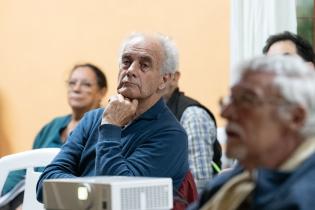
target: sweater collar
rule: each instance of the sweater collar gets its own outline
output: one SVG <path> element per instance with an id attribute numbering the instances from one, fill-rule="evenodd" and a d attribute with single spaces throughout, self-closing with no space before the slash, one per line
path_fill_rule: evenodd
<path id="1" fill-rule="evenodd" d="M 157 119 L 162 110 L 163 109 L 167 106 L 166 105 L 163 99 L 164 98 L 160 98 L 154 105 L 138 117 L 137 119 L 147 119 L 145 120 Z"/>

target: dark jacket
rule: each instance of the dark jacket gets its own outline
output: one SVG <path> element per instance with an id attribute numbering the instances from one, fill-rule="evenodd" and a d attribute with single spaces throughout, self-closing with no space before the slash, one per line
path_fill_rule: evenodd
<path id="1" fill-rule="evenodd" d="M 216 121 L 214 116 L 211 111 L 197 101 L 187 96 L 185 96 L 184 92 L 180 92 L 178 88 L 173 92 L 173 93 L 170 99 L 168 100 L 167 105 L 178 120 L 179 122 L 182 115 L 186 108 L 190 106 L 197 106 L 205 110 L 209 115 L 216 125 Z M 213 156 L 213 160 L 221 169 L 221 164 L 222 148 L 217 138 L 213 145 L 213 150 L 214 154 Z M 216 169 L 212 171 L 216 172 Z"/>

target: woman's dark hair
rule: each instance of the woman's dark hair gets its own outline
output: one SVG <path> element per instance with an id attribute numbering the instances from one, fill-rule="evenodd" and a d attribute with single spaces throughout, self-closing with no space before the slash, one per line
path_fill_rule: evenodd
<path id="1" fill-rule="evenodd" d="M 315 55 L 312 46 L 308 41 L 304 39 L 300 36 L 296 34 L 292 33 L 288 31 L 284 31 L 284 32 L 273 35 L 272 35 L 267 39 L 265 47 L 263 49 L 263 54 L 267 54 L 267 51 L 268 53 L 270 47 L 275 43 L 281 41 L 288 41 L 286 40 L 293 42 L 295 45 L 297 50 L 297 54 L 303 58 L 306 62 L 312 62 L 314 65 L 315 67 Z"/>
<path id="2" fill-rule="evenodd" d="M 86 63 L 82 64 L 79 64 L 74 66 L 71 71 L 72 72 L 76 69 L 82 67 L 87 67 L 91 69 L 94 73 L 96 76 L 97 80 L 97 84 L 100 89 L 103 88 L 107 88 L 107 79 L 105 75 L 101 69 L 95 65 L 94 65 L 90 63 Z"/>

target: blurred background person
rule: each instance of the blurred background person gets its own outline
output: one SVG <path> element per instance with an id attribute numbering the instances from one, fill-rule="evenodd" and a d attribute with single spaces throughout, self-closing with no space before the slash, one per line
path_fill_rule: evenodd
<path id="1" fill-rule="evenodd" d="M 83 64 L 75 65 L 71 71 L 68 79 L 66 83 L 67 85 L 67 97 L 68 103 L 71 109 L 71 113 L 64 116 L 56 117 L 42 128 L 37 135 L 32 146 L 32 149 L 60 147 L 64 144 L 68 136 L 78 123 L 85 113 L 93 109 L 100 108 L 102 100 L 106 94 L 107 90 L 107 80 L 105 75 L 99 67 L 89 63 Z M 3 195 L 13 189 L 20 181 L 24 180 L 25 174 L 25 170 L 18 170 L 10 173 L 7 179 L 1 194 Z"/>
<path id="2" fill-rule="evenodd" d="M 266 44 L 263 49 L 263 54 L 270 56 L 271 55 L 276 55 L 280 54 L 287 55 L 298 55 L 314 69 L 315 65 L 315 54 L 311 44 L 300 36 L 291 32 L 287 31 L 284 31 L 284 32 L 272 35 L 266 40 Z"/>
<path id="3" fill-rule="evenodd" d="M 202 194 L 198 205 L 188 208 L 207 210 L 213 209 L 226 210 L 246 209 L 251 210 L 273 210 L 286 209 L 307 210 L 314 209 L 315 201 L 313 197 L 315 190 L 314 180 L 315 170 L 315 93 L 314 89 L 315 79 L 315 72 L 297 56 L 262 56 L 243 63 L 238 70 L 240 77 L 236 84 L 232 86 L 230 95 L 221 101 L 221 116 L 227 119 L 226 131 L 227 135 L 227 155 L 238 160 L 239 164 L 231 170 L 216 177 Z"/>
<path id="4" fill-rule="evenodd" d="M 214 171 L 217 169 L 212 167 L 213 163 L 220 167 L 221 167 L 221 148 L 220 144 L 217 140 L 216 127 L 216 122 L 214 116 L 210 110 L 196 100 L 187 96 L 179 90 L 179 85 L 180 73 L 178 70 L 178 65 L 174 66 L 176 71 L 172 76 L 170 81 L 168 82 L 163 96 L 166 101 L 169 108 L 184 128 L 188 137 L 188 153 L 189 165 L 193 175 L 199 194 L 206 185 L 218 171 Z M 177 54 L 177 50 L 174 45 L 173 52 Z"/>

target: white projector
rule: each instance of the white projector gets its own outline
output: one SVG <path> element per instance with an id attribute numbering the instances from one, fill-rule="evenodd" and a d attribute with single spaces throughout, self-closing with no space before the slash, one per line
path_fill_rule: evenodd
<path id="1" fill-rule="evenodd" d="M 43 193 L 44 205 L 47 210 L 168 210 L 173 208 L 173 199 L 172 180 L 168 178 L 137 177 L 115 176 L 100 176 L 98 177 L 88 177 L 44 180 L 44 184 Z"/>

